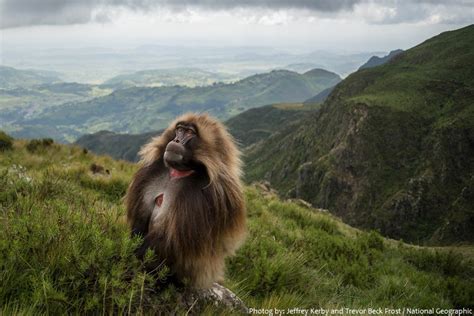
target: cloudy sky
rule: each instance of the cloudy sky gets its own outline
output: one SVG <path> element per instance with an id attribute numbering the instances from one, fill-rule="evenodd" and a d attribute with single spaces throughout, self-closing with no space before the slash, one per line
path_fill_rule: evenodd
<path id="1" fill-rule="evenodd" d="M 172 45 L 268 46 L 277 48 L 297 50 L 321 49 L 343 51 L 386 51 L 396 48 L 408 48 L 438 33 L 474 23 L 474 0 L 309 0 L 72 0 L 0 0 L 1 49 L 17 46 L 40 47 L 67 47 L 96 45 L 114 47 L 131 47 L 148 43 Z"/>

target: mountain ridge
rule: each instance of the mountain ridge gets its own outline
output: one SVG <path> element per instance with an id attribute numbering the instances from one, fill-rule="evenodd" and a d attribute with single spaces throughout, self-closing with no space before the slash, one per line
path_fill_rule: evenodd
<path id="1" fill-rule="evenodd" d="M 229 131 L 240 147 L 244 150 L 248 147 L 264 140 L 274 133 L 279 131 L 284 126 L 296 123 L 313 111 L 319 107 L 312 105 L 305 105 L 298 103 L 296 104 L 281 104 L 264 106 L 247 110 L 229 119 L 225 123 Z M 139 160 L 138 153 L 140 147 L 150 140 L 154 136 L 158 135 L 163 131 L 161 130 L 138 134 L 123 134 L 105 130 L 94 133 L 82 135 L 73 143 L 97 154 L 106 154 L 116 159 L 122 159 L 134 162 Z"/>
<path id="2" fill-rule="evenodd" d="M 387 55 L 380 57 L 376 56 L 372 56 L 368 61 L 361 66 L 360 66 L 358 70 L 375 67 L 378 66 L 382 65 L 388 62 L 404 51 L 402 49 L 391 50 Z"/>
<path id="3" fill-rule="evenodd" d="M 103 130 L 109 130 L 117 132 L 140 133 L 163 128 L 176 116 L 187 111 L 207 112 L 223 120 L 242 112 L 247 109 L 275 103 L 288 102 L 301 102 L 320 91 L 337 83 L 341 80 L 337 74 L 320 70 L 301 74 L 285 70 L 275 70 L 268 73 L 254 75 L 236 82 L 227 84 L 217 83 L 211 86 L 189 88 L 180 86 L 158 87 L 154 88 L 134 87 L 115 91 L 105 96 L 79 103 L 70 103 L 48 109 L 32 118 L 18 121 L 17 125 L 40 126 L 59 126 L 67 135 L 73 131 L 72 137 L 77 137 L 82 134 Z"/>
<path id="4" fill-rule="evenodd" d="M 246 154 L 247 179 L 251 181 L 264 178 L 287 196 L 303 198 L 317 206 L 329 209 L 349 223 L 361 227 L 379 229 L 385 236 L 418 242 L 448 243 L 458 241 L 473 241 L 468 229 L 474 222 L 474 185 L 473 162 L 468 158 L 474 156 L 474 89 L 474 68 L 469 61 L 474 59 L 474 25 L 459 30 L 443 33 L 406 51 L 384 65 L 358 71 L 337 85 L 319 111 L 311 113 L 295 129 L 289 128 L 270 138 Z"/>
<path id="5" fill-rule="evenodd" d="M 25 88 L 31 86 L 56 82 L 61 81 L 60 74 L 52 71 L 39 70 L 27 69 L 17 69 L 12 67 L 0 65 L 0 89 L 4 89 Z"/>

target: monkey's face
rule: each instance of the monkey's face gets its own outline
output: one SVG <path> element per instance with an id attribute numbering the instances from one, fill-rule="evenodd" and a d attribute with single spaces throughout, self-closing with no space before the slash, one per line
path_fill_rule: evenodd
<path id="1" fill-rule="evenodd" d="M 170 169 L 171 176 L 181 178 L 190 175 L 195 171 L 196 163 L 193 159 L 193 152 L 197 146 L 199 141 L 198 131 L 195 125 L 185 122 L 177 122 L 175 129 L 175 137 L 167 144 L 163 158 L 166 166 Z"/>

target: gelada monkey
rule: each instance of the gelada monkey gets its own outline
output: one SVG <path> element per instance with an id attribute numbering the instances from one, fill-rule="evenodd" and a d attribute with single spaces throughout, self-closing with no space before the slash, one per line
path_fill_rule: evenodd
<path id="1" fill-rule="evenodd" d="M 177 279 L 185 282 L 194 287 L 203 288 L 210 287 L 213 282 L 220 281 L 223 277 L 225 257 L 233 254 L 243 241 L 246 230 L 246 214 L 240 177 L 241 171 L 240 153 L 236 146 L 232 137 L 221 123 L 207 115 L 185 114 L 177 119 L 158 137 L 154 138 L 140 150 L 140 168 L 134 176 L 126 194 L 127 219 L 133 234 L 142 236 L 144 241 L 138 252 L 142 257 L 148 248 L 153 249 L 157 257 L 156 264 L 166 264 Z"/>

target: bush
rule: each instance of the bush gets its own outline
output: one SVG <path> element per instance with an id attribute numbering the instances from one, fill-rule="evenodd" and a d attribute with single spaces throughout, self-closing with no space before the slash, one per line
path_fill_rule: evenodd
<path id="1" fill-rule="evenodd" d="M 13 138 L 1 131 L 0 132 L 0 151 L 2 151 L 11 150 L 13 147 Z"/>
<path id="2" fill-rule="evenodd" d="M 50 147 L 54 142 L 54 140 L 50 138 L 44 138 L 42 139 L 34 139 L 29 142 L 26 147 L 27 150 L 32 153 L 35 152 L 36 152 L 40 149 Z"/>

